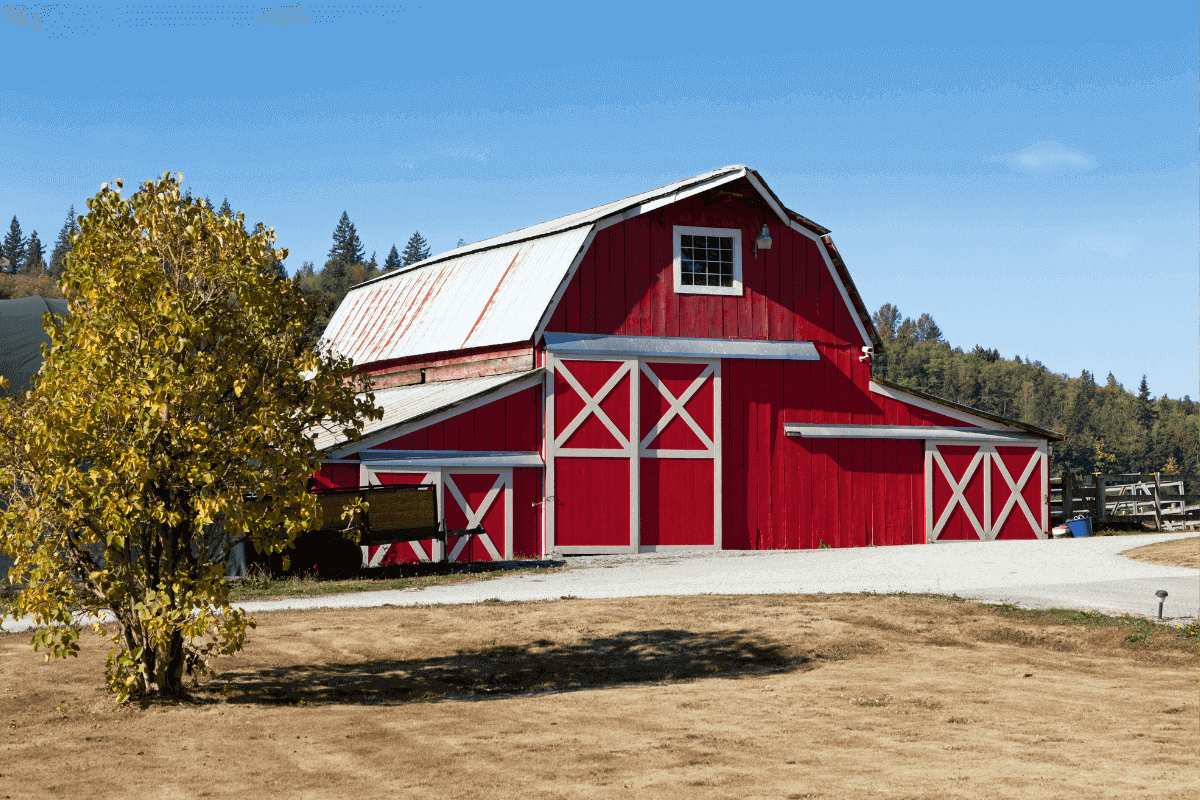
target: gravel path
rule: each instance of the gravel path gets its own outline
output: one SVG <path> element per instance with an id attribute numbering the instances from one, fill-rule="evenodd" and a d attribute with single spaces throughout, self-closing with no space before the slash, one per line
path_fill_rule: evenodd
<path id="1" fill-rule="evenodd" d="M 1118 555 L 1123 550 L 1196 535 L 1192 533 L 1039 541 L 970 542 L 890 547 L 792 551 L 668 552 L 621 556 L 577 556 L 566 559 L 571 569 L 553 574 L 515 574 L 494 580 L 418 589 L 348 594 L 329 597 L 244 603 L 246 610 L 259 611 L 312 608 L 470 603 L 495 598 L 508 601 L 556 599 L 561 597 L 604 598 L 668 595 L 786 593 L 895 592 L 956 594 L 989 602 L 1010 602 L 1029 607 L 1061 607 L 1147 615 L 1157 613 L 1156 589 L 1169 591 L 1164 616 L 1195 619 L 1200 615 L 1200 574 L 1194 569 L 1147 564 Z"/>
<path id="2" fill-rule="evenodd" d="M 469 603 L 492 599 L 517 602 L 568 597 L 593 598 L 713 594 L 892 592 L 953 594 L 986 602 L 1013 603 L 1030 608 L 1061 607 L 1150 616 L 1157 613 L 1156 589 L 1169 591 L 1163 616 L 1182 621 L 1200 618 L 1200 572 L 1189 568 L 1152 565 L 1118 555 L 1124 550 L 1195 535 L 1186 533 L 1039 541 L 969 542 L 873 548 L 785 551 L 669 552 L 621 556 L 577 556 L 566 559 L 570 570 L 547 574 L 514 574 L 494 580 L 415 589 L 356 593 L 319 597 L 240 603 L 247 611 L 261 611 Z M 5 621 L 4 631 L 27 630 L 28 620 Z"/>

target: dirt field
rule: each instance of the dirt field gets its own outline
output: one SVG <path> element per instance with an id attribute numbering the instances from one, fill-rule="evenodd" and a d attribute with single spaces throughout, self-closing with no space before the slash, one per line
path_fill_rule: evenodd
<path id="1" fill-rule="evenodd" d="M 854 595 L 664 598 L 261 614 L 245 653 L 223 662 L 221 675 L 198 689 L 193 703 L 117 708 L 101 690 L 102 642 L 89 635 L 81 659 L 47 664 L 28 647 L 28 635 L 0 635 L 1 709 L 7 730 L 0 765 L 0 797 L 143 798 L 349 797 L 594 798 L 1195 798 L 1200 741 L 1195 628 L 1182 632 L 1135 620 L 1114 621 L 1077 612 L 1028 612 L 937 598 Z"/>
<path id="2" fill-rule="evenodd" d="M 1200 537 L 1193 537 L 1154 544 L 1126 551 L 1121 555 L 1138 560 L 1160 565 L 1190 567 L 1196 569 L 1200 569 Z"/>

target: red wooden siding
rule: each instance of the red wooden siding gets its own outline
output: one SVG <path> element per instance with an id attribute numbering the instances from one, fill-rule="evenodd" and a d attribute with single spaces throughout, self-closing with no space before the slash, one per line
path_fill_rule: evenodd
<path id="1" fill-rule="evenodd" d="M 553 500 L 555 517 L 555 544 L 562 546 L 630 546 L 630 458 L 556 458 L 555 463 L 555 487 Z"/>
<path id="2" fill-rule="evenodd" d="M 358 464 L 332 463 L 324 463 L 313 476 L 315 485 L 320 488 L 332 488 L 355 487 L 359 485 L 360 468 Z"/>
<path id="3" fill-rule="evenodd" d="M 523 391 L 378 445 L 378 449 L 417 450 L 507 451 L 532 452 L 540 451 L 542 442 L 541 417 L 542 387 L 533 387 Z"/>
<path id="4" fill-rule="evenodd" d="M 705 196 L 697 196 L 616 224 L 598 232 L 546 328 L 550 331 L 651 336 L 813 341 L 859 348 L 862 344 L 849 310 L 845 306 L 815 242 L 768 216 L 774 246 L 755 257 L 753 242 L 763 223 L 763 211 L 737 199 L 706 205 Z M 734 228 L 742 230 L 743 296 L 726 296 L 678 294 L 673 291 L 672 253 L 673 227 L 677 225 Z M 753 192 L 748 184 L 728 187 L 730 191 Z"/>
<path id="5" fill-rule="evenodd" d="M 835 547 L 918 543 L 924 541 L 924 443 L 920 440 L 808 439 L 785 436 L 783 422 L 851 422 L 882 421 L 886 410 L 898 416 L 899 403 L 856 387 L 836 367 L 826 368 L 829 360 L 805 362 L 730 359 L 723 361 L 723 521 L 722 546 L 726 549 L 755 549 Z M 933 424 L 933 420 L 907 420 L 891 424 Z M 842 408 L 826 400 L 833 395 L 841 396 Z M 826 383 L 831 371 L 836 376 L 831 384 Z"/>

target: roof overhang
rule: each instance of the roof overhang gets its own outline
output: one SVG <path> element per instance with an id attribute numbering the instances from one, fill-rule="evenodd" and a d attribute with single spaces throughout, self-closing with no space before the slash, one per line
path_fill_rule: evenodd
<path id="1" fill-rule="evenodd" d="M 870 391 L 899 401 L 993 431 L 1024 432 L 1038 438 L 1054 441 L 1065 441 L 1066 435 L 976 409 L 918 390 L 903 386 L 881 378 L 873 377 L 869 385 Z"/>

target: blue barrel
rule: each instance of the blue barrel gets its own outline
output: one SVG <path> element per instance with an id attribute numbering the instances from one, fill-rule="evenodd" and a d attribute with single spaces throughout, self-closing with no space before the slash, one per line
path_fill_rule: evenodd
<path id="1" fill-rule="evenodd" d="M 1092 520 L 1090 517 L 1080 517 L 1066 522 L 1074 538 L 1090 537 L 1093 533 Z"/>

